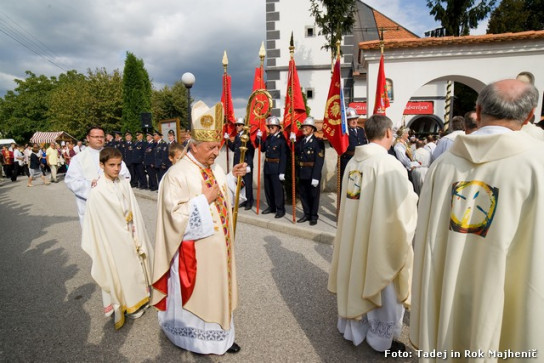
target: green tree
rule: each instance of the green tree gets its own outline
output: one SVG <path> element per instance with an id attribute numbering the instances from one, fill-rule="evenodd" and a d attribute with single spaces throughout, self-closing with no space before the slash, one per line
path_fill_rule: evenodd
<path id="1" fill-rule="evenodd" d="M 336 56 L 336 42 L 342 39 L 342 34 L 350 33 L 355 22 L 356 0 L 311 0 L 310 14 L 314 16 L 316 23 L 320 29 L 319 34 L 325 36 L 327 42 L 323 47 L 326 51 L 331 50 L 332 59 Z"/>
<path id="2" fill-rule="evenodd" d="M 56 87 L 57 81 L 56 77 L 37 76 L 30 71 L 26 71 L 27 78 L 23 80 L 18 79 L 14 80 L 17 85 L 13 91 L 8 91 L 4 97 L 3 101 L 0 105 L 0 130 L 4 136 L 13 138 L 18 142 L 28 141 L 35 131 L 53 131 L 48 121 L 49 97 L 50 92 Z"/>
<path id="3" fill-rule="evenodd" d="M 488 24 L 487 33 L 496 34 L 510 32 L 518 32 L 532 30 L 540 30 L 544 29 L 544 0 L 502 0 L 498 7 L 492 12 Z"/>
<path id="4" fill-rule="evenodd" d="M 123 99 L 122 122 L 122 131 L 133 131 L 141 128 L 140 116 L 142 112 L 151 112 L 151 105 L 152 89 L 148 74 L 145 69 L 143 60 L 136 58 L 134 54 L 127 52 L 123 76 Z"/>
<path id="5" fill-rule="evenodd" d="M 458 36 L 469 35 L 470 29 L 474 29 L 478 26 L 478 22 L 486 18 L 496 3 L 496 0 L 427 0 L 427 7 L 431 9 L 430 14 L 434 16 L 434 20 L 439 21 L 446 30 L 447 35 Z"/>
<path id="6" fill-rule="evenodd" d="M 57 129 L 65 131 L 79 139 L 84 138 L 89 125 L 99 125 L 107 130 L 119 130 L 121 126 L 122 104 L 122 79 L 118 69 L 109 75 L 105 69 L 97 69 L 94 72 L 88 69 L 87 76 L 73 71 L 60 75 L 58 85 L 51 93 L 49 115 L 51 126 Z"/>
<path id="7" fill-rule="evenodd" d="M 171 87 L 165 86 L 160 90 L 153 90 L 152 99 L 152 114 L 154 119 L 158 121 L 159 120 L 170 119 L 179 117 L 181 122 L 181 126 L 187 128 L 187 96 L 186 89 L 180 79 Z"/>
<path id="8" fill-rule="evenodd" d="M 86 115 L 89 105 L 89 94 L 85 75 L 81 74 L 76 71 L 69 71 L 65 74 L 59 75 L 59 80 L 56 88 L 51 91 L 49 96 L 50 100 L 48 116 L 51 128 L 64 131 L 77 138 L 81 138 L 84 134 L 83 128 L 86 120 Z"/>

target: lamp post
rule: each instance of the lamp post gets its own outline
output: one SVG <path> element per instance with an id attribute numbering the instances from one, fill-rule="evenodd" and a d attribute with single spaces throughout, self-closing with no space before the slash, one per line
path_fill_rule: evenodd
<path id="1" fill-rule="evenodd" d="M 188 106 L 187 125 L 187 131 L 191 131 L 191 103 L 190 90 L 193 85 L 195 82 L 195 77 L 192 73 L 188 72 L 187 72 L 183 74 L 181 79 L 183 83 L 187 90 L 187 102 Z"/>

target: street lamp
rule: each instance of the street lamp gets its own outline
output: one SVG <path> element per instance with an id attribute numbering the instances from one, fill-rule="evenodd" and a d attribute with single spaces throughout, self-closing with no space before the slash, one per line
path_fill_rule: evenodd
<path id="1" fill-rule="evenodd" d="M 187 72 L 183 74 L 181 79 L 183 83 L 187 90 L 187 102 L 188 106 L 187 127 L 187 131 L 191 131 L 191 103 L 190 90 L 193 85 L 195 82 L 195 77 L 192 73 L 188 72 Z"/>

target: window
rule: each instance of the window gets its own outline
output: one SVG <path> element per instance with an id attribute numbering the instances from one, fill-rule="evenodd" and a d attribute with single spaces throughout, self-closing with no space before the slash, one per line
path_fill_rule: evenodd
<path id="1" fill-rule="evenodd" d="M 305 90 L 306 94 L 306 98 L 309 99 L 313 99 L 313 89 L 309 88 L 308 88 Z"/>
<path id="2" fill-rule="evenodd" d="M 306 37 L 314 37 L 315 35 L 315 27 L 313 26 L 306 26 L 305 29 L 305 33 Z"/>

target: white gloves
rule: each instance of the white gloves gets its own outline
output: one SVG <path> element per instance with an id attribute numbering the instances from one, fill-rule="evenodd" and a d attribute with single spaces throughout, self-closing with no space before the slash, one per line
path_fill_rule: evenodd
<path id="1" fill-rule="evenodd" d="M 293 132 L 291 132 L 289 137 L 292 142 L 296 142 L 296 134 Z"/>
<path id="2" fill-rule="evenodd" d="M 251 168 L 252 167 L 248 166 L 246 168 L 246 173 L 250 173 L 251 172 Z"/>
<path id="3" fill-rule="evenodd" d="M 257 130 L 256 134 L 258 138 L 261 138 L 262 136 L 262 132 L 259 128 L 259 130 Z"/>
<path id="4" fill-rule="evenodd" d="M 227 133 L 224 134 L 224 139 L 228 140 L 229 138 L 229 134 Z"/>
<path id="5" fill-rule="evenodd" d="M 313 187 L 317 187 L 319 184 L 319 180 L 315 179 L 312 179 L 311 184 Z"/>
<path id="6" fill-rule="evenodd" d="M 285 174 L 279 174 L 279 180 L 281 181 L 285 181 Z"/>

